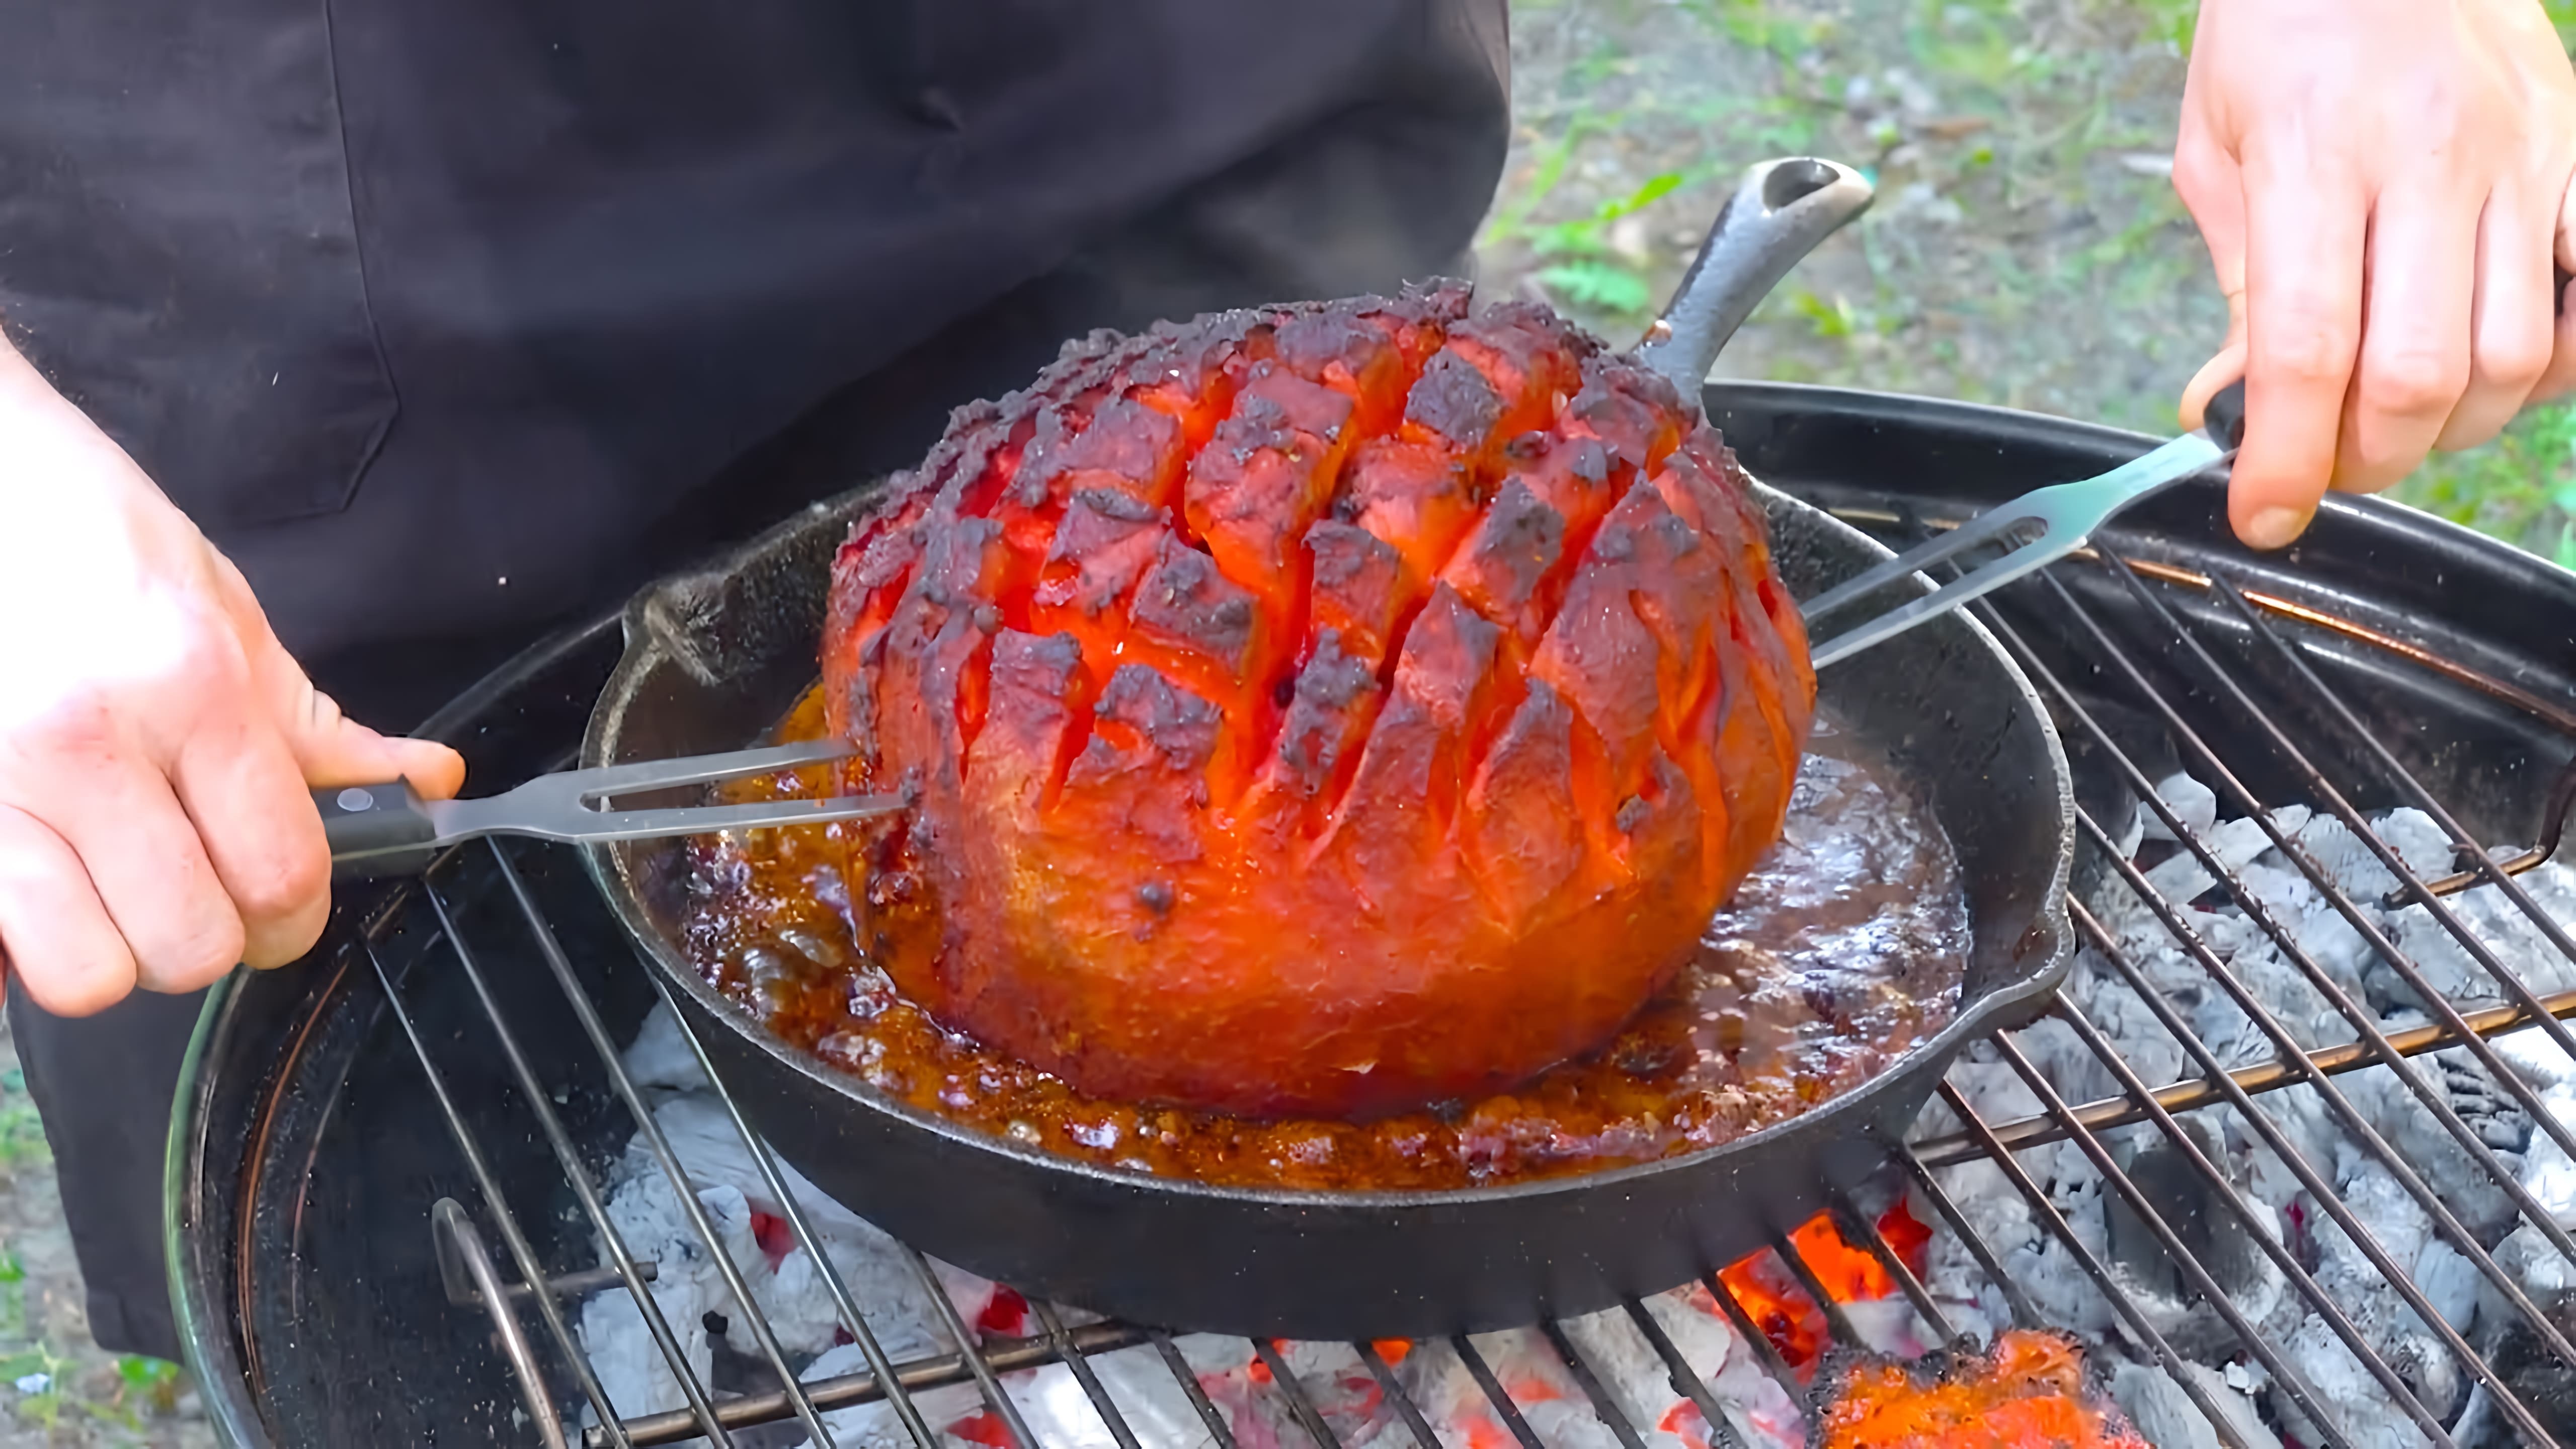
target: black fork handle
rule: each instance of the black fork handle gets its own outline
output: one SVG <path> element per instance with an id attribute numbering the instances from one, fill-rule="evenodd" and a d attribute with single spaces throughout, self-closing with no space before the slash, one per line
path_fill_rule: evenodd
<path id="1" fill-rule="evenodd" d="M 438 832 L 418 796 L 404 780 L 386 784 L 312 789 L 312 797 L 324 823 L 335 879 L 365 879 L 417 873 L 425 868 L 435 853 L 431 845 Z"/>

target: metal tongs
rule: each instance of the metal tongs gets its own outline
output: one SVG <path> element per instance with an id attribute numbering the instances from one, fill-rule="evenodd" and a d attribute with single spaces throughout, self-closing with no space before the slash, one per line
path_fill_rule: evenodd
<path id="1" fill-rule="evenodd" d="M 417 873 L 438 850 L 462 841 L 489 835 L 515 835 L 571 843 L 593 843 L 709 833 L 764 826 L 805 825 L 878 816 L 903 809 L 910 802 L 894 794 L 779 800 L 727 805 L 617 809 L 607 806 L 613 798 L 833 762 L 856 753 L 848 741 L 825 740 L 666 760 L 553 773 L 535 778 L 499 795 L 470 800 L 422 801 L 405 781 L 312 791 L 324 821 L 336 875 L 343 878 Z"/>
<path id="2" fill-rule="evenodd" d="M 1811 648 L 1811 664 L 1819 668 L 1850 656 L 1948 612 L 2063 557 L 2083 545 L 2091 532 L 2128 506 L 2182 480 L 2231 460 L 2243 440 L 2245 384 L 2239 379 L 2209 401 L 2201 430 L 2181 435 L 2133 461 L 2090 479 L 2043 487 L 1990 510 L 1805 602 L 1800 608 L 1812 638 L 1820 617 L 1983 544 L 2000 544 L 2005 551 L 1927 594 L 1918 595 Z"/>

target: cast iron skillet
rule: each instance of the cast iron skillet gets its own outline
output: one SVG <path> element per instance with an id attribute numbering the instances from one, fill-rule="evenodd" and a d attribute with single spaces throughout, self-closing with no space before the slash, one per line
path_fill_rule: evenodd
<path id="1" fill-rule="evenodd" d="M 2064 751 L 2034 690 L 1984 629 L 1955 614 L 1822 674 L 1820 703 L 1924 794 L 1955 847 L 1969 895 L 1973 942 L 1958 1016 L 1876 1079 L 1785 1123 L 1697 1154 L 1571 1178 L 1468 1191 L 1341 1193 L 1215 1187 L 1080 1164 L 948 1122 L 892 1100 L 785 1043 L 710 990 L 683 955 L 676 928 L 688 881 L 684 841 L 631 843 L 588 850 L 591 872 L 758 1130 L 799 1170 L 852 1209 L 936 1257 L 1035 1293 L 1136 1321 L 1262 1337 L 1345 1339 L 1482 1331 L 1609 1307 L 1623 1297 L 1662 1291 L 1759 1248 L 1876 1170 L 1967 1041 L 2036 1017 L 2063 975 L 2070 949 L 2063 899 L 2073 847 L 2072 794 Z M 881 481 L 812 508 L 709 568 L 660 582 L 629 605 L 626 653 L 591 719 L 580 762 L 595 765 L 741 747 L 768 730 L 814 681 L 830 558 L 882 491 Z M 1803 159 L 1756 166 L 1727 206 L 1646 353 L 1691 393 L 1750 306 L 1808 249 L 1868 203 L 1867 185 L 1846 169 Z M 1803 598 L 1888 556 L 1886 549 L 1815 508 L 1758 484 L 1782 577 Z"/>

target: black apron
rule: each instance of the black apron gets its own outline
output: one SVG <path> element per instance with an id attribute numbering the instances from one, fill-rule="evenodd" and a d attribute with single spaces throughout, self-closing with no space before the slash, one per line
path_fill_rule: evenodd
<path id="1" fill-rule="evenodd" d="M 0 327 L 243 567 L 288 645 L 358 718 L 400 729 L 533 634 L 802 502 L 919 455 L 954 405 L 1024 381 L 1068 335 L 1226 306 L 1381 289 L 1458 266 L 1497 183 L 1508 133 L 1502 0 L 754 0 L 684 7 L 659 0 L 0 0 Z M 175 1358 L 160 1247 L 160 1150 L 192 999 L 140 999 L 83 1024 L 52 1020 L 12 994 L 9 1016 L 55 1151 L 101 1345 Z"/>

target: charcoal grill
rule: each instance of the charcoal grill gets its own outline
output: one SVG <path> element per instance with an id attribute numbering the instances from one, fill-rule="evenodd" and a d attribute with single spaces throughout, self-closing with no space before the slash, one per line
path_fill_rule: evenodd
<path id="1" fill-rule="evenodd" d="M 1042 1363 L 1066 1364 L 1121 1449 L 1141 1444 L 1092 1360 L 1140 1344 L 1160 1354 L 1220 1449 L 1235 1439 L 1159 1325 L 1078 1324 L 1038 1303 L 1034 1336 L 892 1363 L 848 1283 L 826 1276 L 870 1371 L 800 1386 L 757 1308 L 745 1317 L 777 1388 L 727 1397 L 682 1368 L 690 1408 L 622 1422 L 609 1412 L 568 1318 L 583 1293 L 634 1291 L 660 1264 L 594 1265 L 605 1172 L 640 1122 L 661 1171 L 679 1174 L 618 1054 L 665 988 L 636 962 L 573 854 L 559 848 L 483 841 L 450 853 L 425 877 L 344 897 L 324 951 L 300 971 L 238 978 L 217 991 L 192 1046 L 170 1152 L 173 1281 L 191 1361 L 221 1435 L 232 1444 L 825 1442 L 821 1412 L 883 1398 L 912 1443 L 939 1442 L 912 1399 L 933 1386 L 974 1383 L 1014 1449 L 1041 1449 L 998 1376 Z M 2285 558 L 2253 558 L 2226 539 L 2217 487 L 2194 482 L 2135 509 L 2081 554 L 1979 606 L 2051 705 L 2078 770 L 2083 883 L 2106 875 L 2143 883 L 2113 837 L 2141 799 L 2297 965 L 2324 979 L 2245 879 L 2150 788 L 2178 762 L 2215 785 L 2232 816 L 2295 800 L 2342 819 L 2473 958 L 2486 950 L 2442 902 L 2467 884 L 2494 884 L 2572 962 L 2576 945 L 2515 877 L 2553 849 L 2576 775 L 2576 578 L 2447 525 L 2374 501 L 2333 500 Z M 2033 1149 L 2073 1142 L 2187 1297 L 2208 1304 L 2328 1445 L 2380 1442 L 2229 1304 L 2210 1226 L 2178 1191 L 2200 1183 L 2215 1211 L 2238 1207 L 2194 1122 L 2231 1107 L 2268 1141 L 2267 1093 L 2304 1084 L 2437 1224 L 2517 1326 L 2508 1338 L 2473 1343 L 2448 1324 L 2324 1181 L 2307 1184 L 2477 1391 L 2436 1413 L 2292 1249 L 2258 1231 L 2229 1240 L 2266 1257 L 2427 1442 L 2556 1444 L 2576 1435 L 2576 1307 L 2534 1297 L 2451 1217 L 2443 1196 L 2344 1100 L 2342 1074 L 2456 1046 L 2481 1061 L 2545 1134 L 2576 1155 L 2576 1134 L 2494 1058 L 2491 1037 L 2533 1023 L 2576 1057 L 2576 991 L 2543 996 L 2488 952 L 2501 1006 L 2462 1011 L 2434 994 L 2423 1026 L 2390 1033 L 2358 1007 L 2356 1042 L 2312 1052 L 2199 941 L 2192 911 L 2163 904 L 2157 914 L 2215 989 L 2236 996 L 2271 1051 L 2232 1065 L 2167 1013 L 2188 1060 L 2181 1081 L 2144 1081 L 2073 1003 L 2053 1014 L 2122 1087 L 2104 1101 L 2068 1101 L 2019 1036 L 1997 1035 L 1985 1049 L 2029 1086 L 2040 1113 L 1991 1121 L 1949 1086 L 1885 1179 L 1835 1199 L 1839 1230 L 1889 1271 L 1929 1345 L 1957 1344 L 1962 1330 L 1875 1225 L 1898 1192 L 1975 1257 L 2017 1322 L 2038 1327 L 2039 1311 L 1934 1172 L 1947 1164 L 1991 1162 L 2103 1295 L 2137 1358 L 2164 1367 L 2222 1445 L 2251 1445 L 2136 1290 L 2136 1271 L 2084 1242 L 2024 1165 Z M 2135 435 L 1997 410 L 1782 385 L 1715 385 L 1708 410 L 1753 473 L 1899 545 L 2030 487 L 2097 472 L 2151 445 Z M 451 706 L 435 724 L 494 787 L 568 762 L 621 643 L 612 617 L 543 643 Z M 2400 1069 L 2435 1122 L 2562 1255 L 2576 1247 L 2444 1096 Z M 2417 872 L 2369 828 L 2366 812 L 2402 805 L 2425 810 L 2462 851 L 2455 873 Z M 1632 1422 L 1575 1339 L 1551 1323 L 1543 1336 L 1617 1444 L 1644 1449 L 1656 1426 Z M 1624 1311 L 1722 1445 L 1738 1441 L 1712 1389 L 1641 1304 Z M 1449 1344 L 1520 1449 L 1549 1449 L 1471 1339 Z M 1778 1222 L 1770 1254 L 1846 1346 L 1860 1335 Z M 1341 1449 L 1328 1422 L 1271 1343 L 1251 1345 L 1317 1449 Z M 1428 1419 L 1372 1344 L 1353 1346 L 1422 1449 L 1442 1449 Z M 1715 1299 L 1792 1398 L 1807 1389 L 1720 1279 Z M 2110 930 L 2078 901 L 2076 927 L 2110 969 L 2143 981 Z M 741 1135 L 807 1248 L 815 1232 L 746 1128 Z M 2425 987 L 2419 963 L 2393 942 L 2374 942 L 2397 974 Z M 2363 925 L 2360 903 L 2318 877 L 2336 910 Z M 2158 1171 L 2115 1141 L 2143 1131 Z M 955 1343 L 978 1341 L 934 1290 Z M 586 1402 L 603 1422 L 571 1430 Z M 2481 846 L 2531 847 L 2496 861 Z"/>

